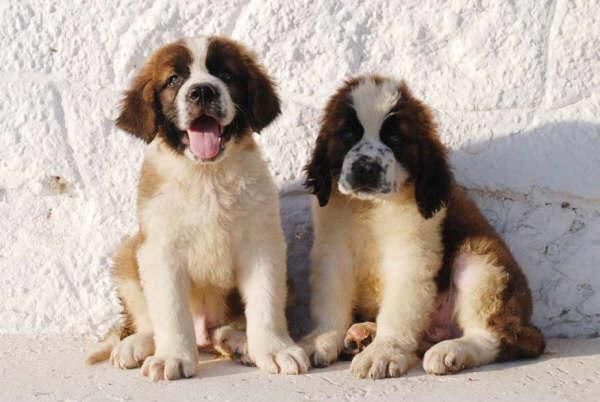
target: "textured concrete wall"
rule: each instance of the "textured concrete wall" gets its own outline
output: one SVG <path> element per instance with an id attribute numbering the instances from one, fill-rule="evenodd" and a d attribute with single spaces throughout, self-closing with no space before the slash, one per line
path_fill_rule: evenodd
<path id="1" fill-rule="evenodd" d="M 301 290 L 300 303 L 306 302 L 305 281 L 310 234 L 307 196 L 300 190 L 301 170 L 316 134 L 320 108 L 346 75 L 375 71 L 405 78 L 416 94 L 434 107 L 444 141 L 449 147 L 457 178 L 464 183 L 514 251 L 529 277 L 535 300 L 535 322 L 549 335 L 594 335 L 600 330 L 600 26 L 597 22 L 600 7 L 596 1 L 394 1 L 192 1 L 61 1 L 5 0 L 0 3 L 0 270 L 0 333 L 99 335 L 114 322 L 117 309 L 108 276 L 111 252 L 125 234 L 135 229 L 134 192 L 143 145 L 115 129 L 112 121 L 120 92 L 152 49 L 178 36 L 216 33 L 235 37 L 255 49 L 279 84 L 284 104 L 283 116 L 258 138 L 282 191 L 282 213 L 290 246 L 290 269 Z M 295 316 L 306 313 L 301 305 Z"/>

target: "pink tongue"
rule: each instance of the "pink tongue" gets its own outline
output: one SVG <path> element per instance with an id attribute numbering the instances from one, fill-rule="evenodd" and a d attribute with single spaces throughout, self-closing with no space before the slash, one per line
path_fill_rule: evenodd
<path id="1" fill-rule="evenodd" d="M 203 116 L 193 121 L 191 126 L 187 131 L 190 142 L 190 149 L 195 156 L 204 160 L 214 158 L 219 153 L 221 144 L 220 133 L 220 128 L 218 122 L 213 118 L 207 116 Z"/>

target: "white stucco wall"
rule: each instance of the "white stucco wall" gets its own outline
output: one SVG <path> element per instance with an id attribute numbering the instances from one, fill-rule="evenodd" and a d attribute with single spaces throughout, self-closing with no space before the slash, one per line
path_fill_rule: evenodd
<path id="1" fill-rule="evenodd" d="M 99 1 L 1 0 L 0 5 L 0 300 L 0 333 L 99 335 L 115 321 L 117 309 L 108 276 L 111 253 L 123 236 L 135 229 L 134 210 L 135 185 L 144 145 L 115 129 L 112 122 L 119 93 L 151 50 L 178 36 L 216 33 L 237 38 L 254 49 L 277 80 L 284 103 L 283 114 L 259 139 L 282 191 L 282 214 L 290 246 L 289 268 L 302 292 L 305 286 L 310 230 L 307 196 L 301 192 L 302 169 L 316 134 L 320 109 L 344 76 L 374 71 L 401 77 L 435 110 L 444 142 L 451 148 L 456 177 L 465 184 L 508 243 L 528 275 L 535 300 L 535 321 L 547 335 L 592 336 L 600 331 L 600 4 L 594 0 L 511 1 L 328 1 L 191 1 L 187 0 Z M 296 318 L 306 312 L 301 306 L 295 312 Z"/>

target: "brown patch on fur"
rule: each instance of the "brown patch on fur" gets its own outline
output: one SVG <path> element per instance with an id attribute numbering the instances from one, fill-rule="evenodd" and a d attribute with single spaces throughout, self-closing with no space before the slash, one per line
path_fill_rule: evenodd
<path id="1" fill-rule="evenodd" d="M 151 160 L 145 159 L 142 165 L 138 186 L 137 205 L 137 210 L 140 211 L 143 204 L 157 195 L 161 186 L 164 182 L 164 178 L 161 176 L 160 172 L 156 169 Z"/>
<path id="2" fill-rule="evenodd" d="M 234 77 L 227 85 L 234 100 L 248 115 L 249 122 L 253 131 L 259 132 L 276 118 L 280 113 L 280 102 L 275 89 L 275 85 L 265 70 L 263 66 L 258 63 L 256 55 L 239 43 L 227 38 L 215 36 L 210 38 L 206 63 L 209 71 L 224 71 Z"/>
<path id="3" fill-rule="evenodd" d="M 191 62 L 191 56 L 187 48 L 179 42 L 164 46 L 156 51 L 145 63 L 134 79 L 130 89 L 125 92 L 121 105 L 121 112 L 116 121 L 118 127 L 143 140 L 149 144 L 157 133 L 158 125 L 157 104 L 160 100 L 156 96 L 166 79 L 173 73 L 185 74 L 184 71 Z M 165 91 L 173 97 L 172 91 Z M 161 97 L 166 96 L 161 93 Z"/>
<path id="4" fill-rule="evenodd" d="M 447 204 L 453 182 L 453 176 L 447 161 L 447 152 L 445 146 L 441 143 L 431 111 L 423 102 L 414 97 L 406 84 L 401 82 L 399 88 L 401 96 L 396 105 L 391 109 L 389 117 L 385 119 L 380 130 L 381 141 L 391 148 L 397 160 L 407 169 L 414 184 L 414 194 L 419 211 L 423 217 L 430 218 L 440 209 Z"/>
<path id="5" fill-rule="evenodd" d="M 136 324 L 136 317 L 131 313 L 132 307 L 131 303 L 137 302 L 131 299 L 130 295 L 126 296 L 123 291 L 122 285 L 128 282 L 137 284 L 143 298 L 143 291 L 141 285 L 137 262 L 137 250 L 144 240 L 143 234 L 139 231 L 136 235 L 126 238 L 121 244 L 115 253 L 113 258 L 112 277 L 117 289 L 117 292 L 123 309 L 122 313 L 123 323 L 119 332 L 119 338 L 122 339 L 136 332 L 139 323 Z"/>
<path id="6" fill-rule="evenodd" d="M 352 115 L 350 92 L 362 82 L 362 78 L 356 77 L 347 80 L 328 101 L 321 119 L 320 130 L 309 162 L 304 169 L 307 176 L 304 184 L 317 196 L 321 208 L 328 204 L 334 182 L 339 176 L 344 157 L 350 148 L 344 143 L 338 134 L 340 130 L 349 128 L 353 131 L 358 131 L 354 121 L 350 122 L 351 128 L 346 124 L 349 114 Z M 357 119 L 354 112 L 354 119 Z"/>
<path id="7" fill-rule="evenodd" d="M 479 209 L 462 188 L 454 186 L 447 210 L 447 216 L 443 230 L 443 240 L 445 249 L 444 262 L 437 279 L 438 289 L 443 290 L 448 289 L 453 264 L 459 253 L 470 252 L 483 256 L 493 265 L 502 269 L 506 274 L 506 284 L 499 297 L 499 303 L 488 316 L 488 328 L 499 336 L 501 347 L 497 360 L 508 360 L 516 358 L 539 356 L 543 352 L 545 345 L 541 332 L 531 324 L 532 304 L 531 293 L 524 274 L 505 243 L 481 213 Z M 491 303 L 496 297 L 492 297 L 487 303 Z"/>
<path id="8" fill-rule="evenodd" d="M 114 347 L 123 339 L 149 325 L 149 320 L 146 314 L 139 312 L 145 310 L 145 300 L 141 284 L 137 262 L 137 251 L 144 240 L 144 233 L 138 232 L 133 236 L 125 238 L 114 253 L 113 260 L 113 265 L 111 269 L 111 278 L 114 282 L 121 307 L 120 323 L 109 331 L 103 339 L 86 358 L 86 364 L 94 364 L 108 359 Z"/>

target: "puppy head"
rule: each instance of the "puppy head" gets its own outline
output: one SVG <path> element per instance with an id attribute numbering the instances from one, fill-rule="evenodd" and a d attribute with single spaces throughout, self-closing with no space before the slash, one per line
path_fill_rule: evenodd
<path id="1" fill-rule="evenodd" d="M 259 132 L 280 114 L 280 104 L 271 79 L 257 62 L 254 55 L 238 43 L 226 38 L 212 36 L 204 37 L 186 38 L 164 46 L 151 55 L 132 82 L 130 89 L 126 91 L 121 106 L 121 112 L 117 120 L 118 127 L 150 143 L 156 135 L 161 136 L 174 151 L 200 163 L 216 162 L 226 157 L 231 143 L 237 143 L 243 135 L 249 135 L 252 131 Z"/>
<path id="2" fill-rule="evenodd" d="M 328 102 L 322 119 L 320 131 L 311 160 L 305 169 L 307 173 L 306 185 L 317 195 L 321 207 L 328 203 L 332 187 L 336 185 L 341 193 L 361 199 L 384 199 L 410 185 L 414 187 L 414 196 L 420 212 L 426 218 L 432 217 L 448 200 L 452 178 L 446 157 L 446 150 L 439 140 L 430 110 L 424 104 L 414 97 L 403 82 L 377 76 L 362 76 L 347 81 Z"/>

